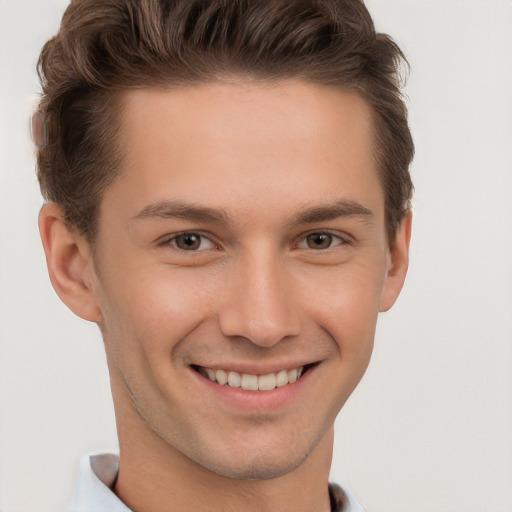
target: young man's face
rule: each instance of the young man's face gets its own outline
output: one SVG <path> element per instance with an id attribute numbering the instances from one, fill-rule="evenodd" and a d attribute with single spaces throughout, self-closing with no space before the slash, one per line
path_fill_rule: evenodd
<path id="1" fill-rule="evenodd" d="M 121 438 L 147 447 L 176 453 L 220 475 L 238 478 L 270 478 L 295 469 L 329 433 L 338 412 L 361 378 L 370 360 L 378 311 L 389 308 L 397 297 L 405 274 L 407 235 L 399 231 L 396 254 L 389 251 L 384 219 L 384 198 L 374 162 L 370 111 L 357 94 L 296 82 L 283 82 L 271 86 L 254 83 L 205 85 L 173 90 L 138 90 L 127 93 L 121 124 L 122 174 L 105 193 L 101 206 L 98 238 L 91 271 L 92 289 L 105 342 Z M 232 385 L 223 383 L 227 373 Z"/>

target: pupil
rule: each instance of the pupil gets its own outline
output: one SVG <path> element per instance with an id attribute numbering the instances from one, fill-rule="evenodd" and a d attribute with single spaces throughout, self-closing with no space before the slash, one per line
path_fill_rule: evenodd
<path id="1" fill-rule="evenodd" d="M 186 234 L 177 238 L 176 242 L 178 246 L 182 249 L 190 250 L 191 249 L 197 249 L 200 244 L 200 237 L 195 234 Z"/>
<path id="2" fill-rule="evenodd" d="M 324 234 L 320 233 L 321 234 L 313 234 L 308 237 L 309 244 L 308 244 L 310 248 L 319 249 L 328 248 L 330 245 L 332 240 L 332 236 L 328 234 Z"/>

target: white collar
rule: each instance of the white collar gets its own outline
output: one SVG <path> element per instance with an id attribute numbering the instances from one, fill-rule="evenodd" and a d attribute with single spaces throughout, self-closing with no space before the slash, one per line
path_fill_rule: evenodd
<path id="1" fill-rule="evenodd" d="M 117 476 L 119 465 L 119 459 L 117 455 L 111 454 L 91 454 L 83 457 L 80 464 L 78 481 L 74 497 L 70 506 L 66 512 L 132 512 L 116 495 L 111 489 Z"/>

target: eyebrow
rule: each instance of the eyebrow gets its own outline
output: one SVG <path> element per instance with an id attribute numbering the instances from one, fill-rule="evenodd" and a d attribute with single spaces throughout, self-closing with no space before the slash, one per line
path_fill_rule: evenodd
<path id="1" fill-rule="evenodd" d="M 361 204 L 351 200 L 341 199 L 330 203 L 313 207 L 300 212 L 291 218 L 288 224 L 311 224 L 319 222 L 327 221 L 342 217 L 361 217 L 372 218 L 373 214 L 372 211 Z"/>
<path id="2" fill-rule="evenodd" d="M 156 217 L 166 219 L 176 219 L 225 225 L 235 224 L 234 219 L 224 210 L 196 205 L 179 201 L 162 201 L 150 204 L 143 208 L 132 220 L 145 219 Z M 308 208 L 289 218 L 285 223 L 288 225 L 311 224 L 331 220 L 342 217 L 373 217 L 372 211 L 359 203 L 351 200 L 341 199 L 333 202 Z"/>
<path id="3" fill-rule="evenodd" d="M 195 221 L 208 223 L 227 224 L 232 224 L 233 220 L 225 210 L 211 208 L 178 201 L 161 201 L 156 203 L 150 204 L 143 208 L 133 219 L 145 219 L 155 217 L 166 219 L 177 219 Z"/>

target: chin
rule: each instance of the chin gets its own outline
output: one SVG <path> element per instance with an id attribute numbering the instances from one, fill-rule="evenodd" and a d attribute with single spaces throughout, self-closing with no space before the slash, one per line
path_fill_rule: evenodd
<path id="1" fill-rule="evenodd" d="M 242 441 L 238 435 L 230 444 L 220 443 L 215 445 L 215 449 L 193 454 L 190 458 L 205 469 L 220 476 L 236 480 L 264 480 L 277 478 L 292 472 L 301 466 L 314 451 L 323 436 L 323 432 L 313 436 L 304 431 L 301 435 L 297 433 L 271 441 L 269 435 L 266 441 L 247 438 L 239 444 L 235 441 Z"/>
<path id="2" fill-rule="evenodd" d="M 219 463 L 211 465 L 203 465 L 206 469 L 220 476 L 236 480 L 265 480 L 277 478 L 285 475 L 297 469 L 306 459 L 309 454 L 307 453 L 298 458 L 296 454 L 290 454 L 290 457 L 277 460 L 274 455 L 266 456 L 260 456 L 252 461 L 244 461 L 238 464 L 226 463 Z"/>

